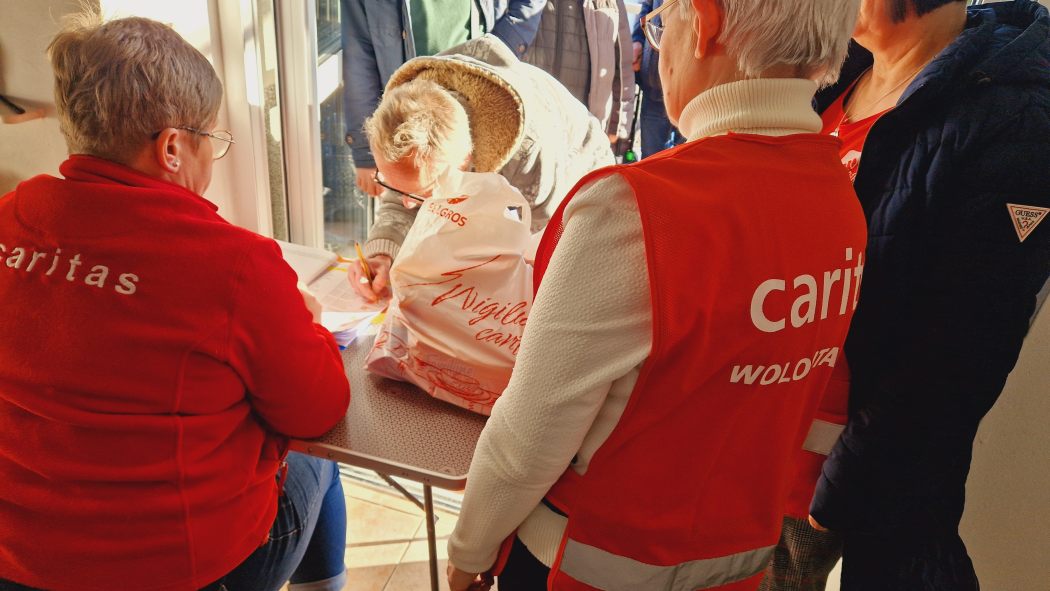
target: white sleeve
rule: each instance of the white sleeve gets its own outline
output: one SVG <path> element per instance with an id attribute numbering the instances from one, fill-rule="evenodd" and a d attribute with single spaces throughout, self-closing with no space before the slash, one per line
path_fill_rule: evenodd
<path id="1" fill-rule="evenodd" d="M 564 232 L 550 262 L 528 320 L 512 377 L 482 434 L 471 465 L 462 511 L 448 545 L 450 562 L 468 572 L 483 572 L 493 565 L 501 542 L 523 522 L 569 465 L 602 408 L 613 382 L 639 366 L 649 355 L 652 343 L 652 317 L 643 235 L 636 200 L 628 183 L 619 175 L 611 175 L 584 187 L 565 210 Z"/>

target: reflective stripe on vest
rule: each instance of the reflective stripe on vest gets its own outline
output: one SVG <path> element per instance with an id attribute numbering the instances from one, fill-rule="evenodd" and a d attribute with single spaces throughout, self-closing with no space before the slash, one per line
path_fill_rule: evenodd
<path id="1" fill-rule="evenodd" d="M 722 557 L 696 560 L 672 566 L 660 566 L 647 564 L 568 539 L 564 550 L 559 569 L 564 574 L 582 583 L 604 591 L 636 591 L 640 589 L 676 591 L 690 591 L 713 588 L 749 578 L 758 574 L 766 568 L 773 554 L 775 545 Z"/>
<path id="2" fill-rule="evenodd" d="M 812 452 L 824 455 L 830 455 L 831 451 L 845 427 L 844 425 L 829 422 L 818 419 L 814 419 L 812 423 L 811 428 L 803 444 L 803 449 Z"/>

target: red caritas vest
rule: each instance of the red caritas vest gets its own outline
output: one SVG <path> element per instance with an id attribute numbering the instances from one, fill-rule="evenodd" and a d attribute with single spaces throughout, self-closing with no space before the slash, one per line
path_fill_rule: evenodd
<path id="1" fill-rule="evenodd" d="M 546 499 L 568 515 L 568 526 L 548 586 L 556 591 L 710 589 L 738 591 L 756 589 L 778 539 L 797 454 L 840 353 L 856 303 L 866 241 L 865 219 L 839 158 L 837 139 L 809 134 L 778 137 L 732 134 L 693 142 L 618 171 L 635 191 L 644 233 L 653 315 L 653 346 L 621 419 L 582 476 L 568 468 Z M 536 258 L 537 288 L 562 232 L 562 218 L 569 195 L 550 223 Z M 607 170 L 581 180 L 580 188 Z"/>

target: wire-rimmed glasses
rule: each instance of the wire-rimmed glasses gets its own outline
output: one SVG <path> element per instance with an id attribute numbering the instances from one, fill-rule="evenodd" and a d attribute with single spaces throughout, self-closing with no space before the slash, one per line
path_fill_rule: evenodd
<path id="1" fill-rule="evenodd" d="M 643 17 L 643 32 L 650 45 L 655 51 L 659 52 L 661 39 L 664 29 L 662 21 L 658 23 L 655 19 L 663 12 L 679 0 L 669 0 Z"/>

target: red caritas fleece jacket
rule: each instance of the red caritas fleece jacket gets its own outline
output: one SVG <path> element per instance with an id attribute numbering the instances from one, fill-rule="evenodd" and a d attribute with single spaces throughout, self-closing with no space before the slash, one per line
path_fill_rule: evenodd
<path id="1" fill-rule="evenodd" d="M 74 155 L 59 168 L 65 179 L 38 175 L 0 199 L 0 578 L 51 591 L 194 590 L 222 577 L 266 541 L 277 507 L 276 473 L 286 449 L 286 438 L 319 436 L 341 419 L 349 403 L 349 389 L 336 344 L 326 329 L 314 324 L 296 287 L 296 278 L 274 242 L 222 220 L 213 204 L 185 189 L 99 158 Z"/>

